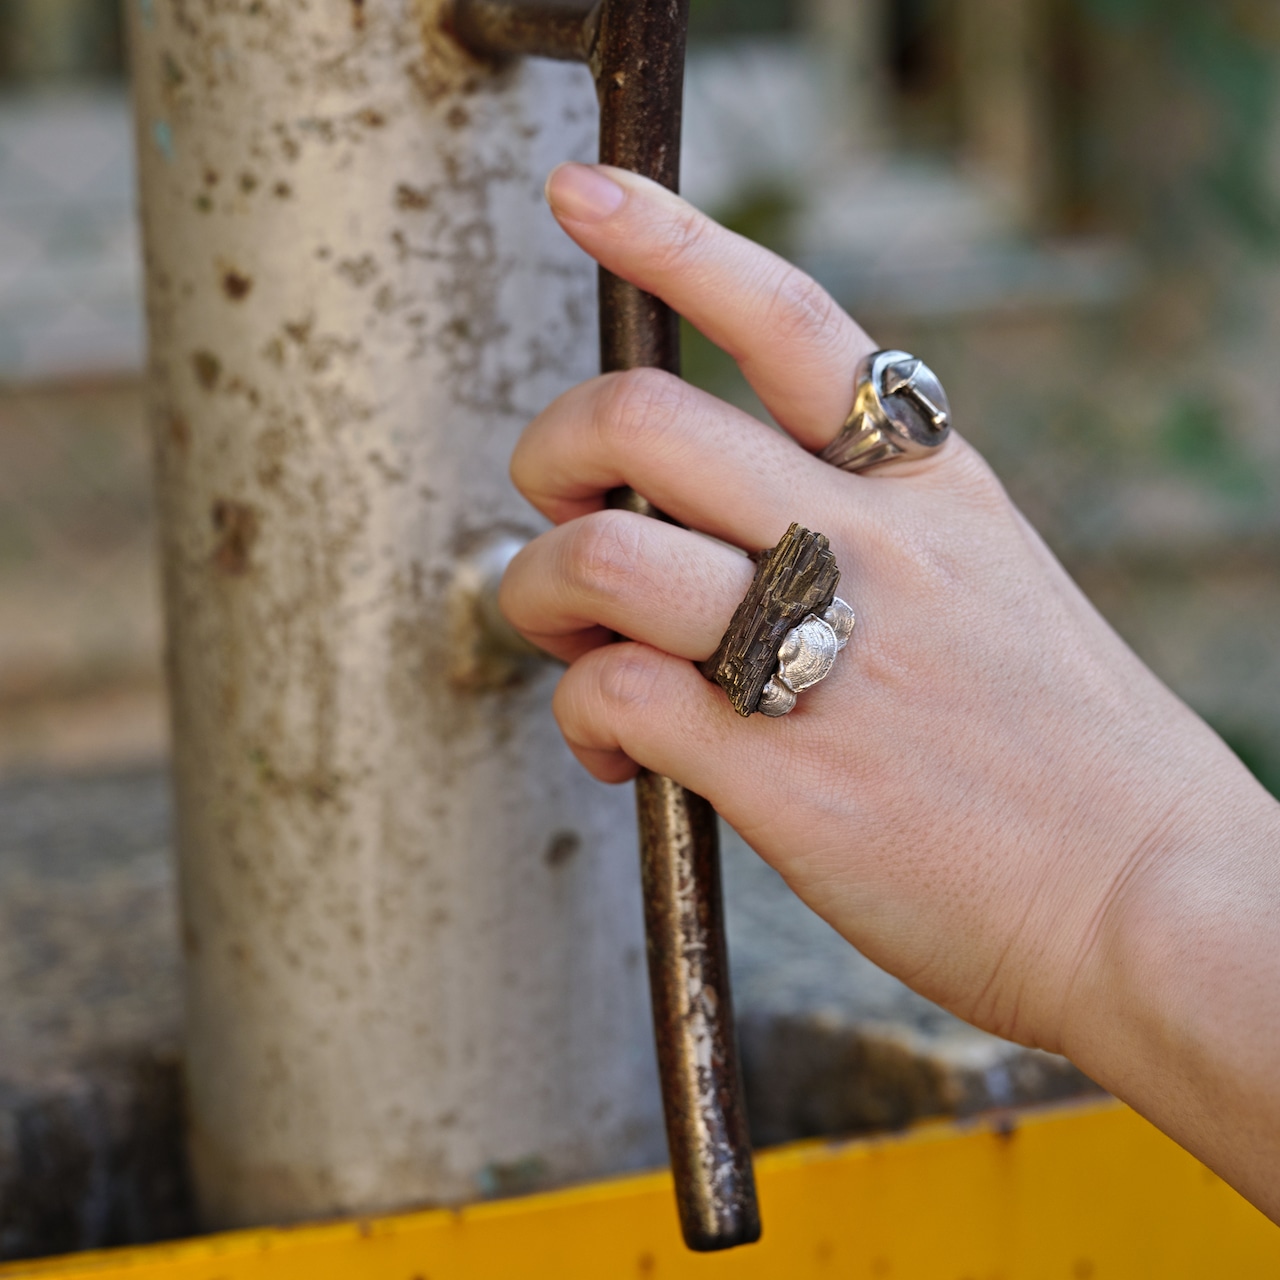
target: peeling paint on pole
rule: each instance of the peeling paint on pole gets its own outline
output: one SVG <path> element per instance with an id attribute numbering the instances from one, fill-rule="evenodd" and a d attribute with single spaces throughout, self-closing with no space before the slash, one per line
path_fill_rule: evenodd
<path id="1" fill-rule="evenodd" d="M 450 682 L 449 592 L 458 557 L 496 537 L 538 528 L 507 482 L 507 458 L 521 426 L 556 393 L 595 370 L 594 271 L 554 226 L 540 199 L 543 175 L 559 159 L 592 154 L 596 109 L 585 69 L 531 61 L 495 74 L 467 60 L 440 30 L 435 4 L 362 0 L 130 0 L 130 20 L 142 169 L 156 453 L 170 650 L 188 999 L 188 1078 L 194 1172 L 210 1224 L 240 1224 L 506 1193 L 662 1159 L 663 1143 L 650 1040 L 630 795 L 591 783 L 562 747 L 548 710 L 553 673 L 523 674 L 503 690 L 478 691 Z"/>

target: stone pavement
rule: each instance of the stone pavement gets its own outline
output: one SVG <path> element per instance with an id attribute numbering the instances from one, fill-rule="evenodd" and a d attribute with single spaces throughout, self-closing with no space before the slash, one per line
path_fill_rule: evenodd
<path id="1" fill-rule="evenodd" d="M 0 779 L 0 1257 L 11 1258 L 182 1235 L 196 1230 L 181 1153 L 180 1066 L 180 965 L 169 842 L 170 806 L 164 770 L 153 766 L 107 772 Z M 729 929 L 753 1131 L 761 1145 L 809 1136 L 898 1127 L 915 1119 L 1052 1099 L 1091 1090 L 1089 1082 L 1061 1059 L 1024 1050 L 967 1028 L 872 966 L 799 903 L 776 875 L 732 835 L 725 850 Z"/>
<path id="2" fill-rule="evenodd" d="M 164 776 L 155 769 L 81 777 L 13 778 L 0 782 L 0 1257 L 11 1258 L 182 1234 L 192 1227 L 180 1151 L 180 1115 L 177 1050 L 181 1015 L 168 837 L 169 807 Z"/>

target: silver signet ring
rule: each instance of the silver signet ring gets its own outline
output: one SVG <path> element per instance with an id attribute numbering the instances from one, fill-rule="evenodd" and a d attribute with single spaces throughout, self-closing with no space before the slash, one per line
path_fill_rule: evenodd
<path id="1" fill-rule="evenodd" d="M 861 471 L 887 462 L 929 455 L 945 441 L 951 430 L 951 409 L 945 392 L 935 374 L 919 359 L 901 350 L 882 350 L 865 357 L 856 368 L 854 406 L 840 434 L 818 456 L 842 470 Z"/>

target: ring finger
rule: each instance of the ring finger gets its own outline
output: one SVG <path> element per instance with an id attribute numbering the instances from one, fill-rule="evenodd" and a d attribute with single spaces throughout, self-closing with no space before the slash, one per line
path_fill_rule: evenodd
<path id="1" fill-rule="evenodd" d="M 586 515 L 547 532 L 526 546 L 506 569 L 498 602 L 509 621 L 533 643 L 567 662 L 610 640 L 614 632 L 683 658 L 698 661 L 712 654 L 754 575 L 754 567 L 745 555 L 689 531 L 625 511 L 607 510 Z"/>

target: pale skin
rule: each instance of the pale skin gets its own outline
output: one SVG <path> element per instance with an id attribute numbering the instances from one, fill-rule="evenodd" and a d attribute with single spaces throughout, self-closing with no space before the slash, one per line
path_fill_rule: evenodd
<path id="1" fill-rule="evenodd" d="M 566 164 L 548 180 L 548 201 L 566 233 L 607 268 L 663 298 L 734 358 L 785 435 L 669 375 L 650 370 L 602 376 L 565 393 L 528 426 L 511 463 L 515 485 L 555 525 L 516 557 L 502 585 L 501 607 L 526 637 L 569 663 L 553 701 L 557 720 L 576 757 L 600 780 L 624 782 L 640 765 L 675 778 L 708 799 L 808 905 L 876 963 L 979 1028 L 1066 1056 L 1169 1133 L 1277 1221 L 1280 1217 L 1280 809 L 1213 732 L 1152 675 L 1096 612 L 1014 506 L 979 454 L 955 433 L 933 457 L 860 475 L 843 474 L 813 456 L 837 434 L 852 401 L 854 366 L 877 345 L 807 277 L 650 182 L 616 170 Z M 711 654 L 753 575 L 743 551 L 772 546 L 793 520 L 828 535 L 859 623 L 831 675 L 783 719 L 740 718 L 692 663 Z M 688 529 L 604 508 L 607 491 L 630 484 Z"/>

